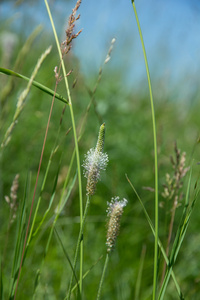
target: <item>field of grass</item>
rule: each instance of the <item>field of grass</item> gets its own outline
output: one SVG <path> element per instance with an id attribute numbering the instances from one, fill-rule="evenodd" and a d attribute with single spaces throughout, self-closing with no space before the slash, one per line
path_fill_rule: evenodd
<path id="1" fill-rule="evenodd" d="M 198 89 L 192 100 L 187 102 L 175 101 L 166 97 L 160 97 L 159 83 L 144 79 L 145 88 L 140 93 L 125 87 L 120 69 L 108 67 L 115 48 L 115 39 L 108 45 L 107 54 L 98 72 L 85 78 L 79 69 L 79 61 L 74 55 L 71 46 L 80 34 L 73 25 L 77 23 L 79 0 L 76 5 L 66 28 L 66 41 L 55 43 L 57 35 L 53 30 L 53 22 L 50 9 L 45 1 L 52 33 L 42 32 L 38 26 L 27 39 L 22 32 L 16 32 L 19 42 L 13 51 L 7 47 L 14 47 L 16 37 L 9 36 L 10 43 L 1 43 L 0 64 L 0 194 L 1 198 L 0 223 L 1 276 L 0 281 L 0 299 L 112 299 L 116 300 L 129 299 L 200 299 L 200 270 L 199 167 L 200 121 L 199 117 L 200 105 Z M 133 1 L 133 18 L 138 19 L 134 1 Z M 9 29 L 9 21 L 2 26 L 2 32 Z M 108 204 L 114 197 L 118 197 L 112 204 Z M 137 42 L 142 42 L 141 34 Z M 48 48 L 51 43 L 54 47 Z"/>

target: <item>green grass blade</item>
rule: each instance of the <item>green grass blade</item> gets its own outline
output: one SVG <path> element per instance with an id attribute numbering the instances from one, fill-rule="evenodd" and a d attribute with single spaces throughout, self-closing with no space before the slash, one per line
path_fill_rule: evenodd
<path id="1" fill-rule="evenodd" d="M 100 256 L 98 260 L 83 274 L 83 278 L 84 280 L 87 276 L 96 265 L 103 257 L 103 256 L 104 255 Z M 79 281 L 77 285 L 76 283 L 71 290 L 71 292 L 75 292 L 73 291 L 78 287 L 79 283 Z M 65 300 L 68 298 L 66 297 L 64 300 Z"/>
<path id="2" fill-rule="evenodd" d="M 139 267 L 136 283 L 135 292 L 135 298 L 133 299 L 138 300 L 139 300 L 139 296 L 141 288 L 142 276 L 143 269 L 144 265 L 144 263 L 146 252 L 146 245 L 143 245 L 141 255 Z"/>
<path id="3" fill-rule="evenodd" d="M 50 210 L 54 200 L 56 187 L 59 173 L 60 169 L 61 161 L 60 161 L 56 175 L 56 177 L 54 183 L 53 189 L 51 193 L 52 196 L 51 197 L 48 208 L 47 209 L 44 214 L 42 219 L 35 231 L 33 232 L 37 215 L 38 213 L 42 197 L 42 193 L 44 189 L 51 164 L 53 155 L 56 153 L 57 149 L 57 146 L 51 153 L 46 170 L 42 185 L 39 200 L 38 198 L 37 204 L 34 215 L 33 220 L 30 231 L 29 236 L 27 242 L 27 246 L 26 246 L 27 248 L 31 240 L 38 232 L 45 220 Z"/>
<path id="4" fill-rule="evenodd" d="M 48 208 L 46 210 L 42 218 L 42 219 L 32 235 L 32 238 L 35 237 L 44 223 L 45 220 L 52 206 L 55 195 L 55 192 L 54 192 L 51 197 Z"/>
<path id="5" fill-rule="evenodd" d="M 127 175 L 126 176 L 126 177 L 130 185 L 138 199 L 141 205 L 147 220 L 152 231 L 155 237 L 155 232 L 152 221 L 151 220 L 141 199 L 136 190 L 130 181 Z M 182 293 L 178 283 L 177 281 L 174 273 L 172 269 L 172 271 L 171 274 L 175 284 L 178 294 L 181 300 L 182 299 L 183 299 Z M 159 238 L 158 240 L 158 244 L 164 258 L 168 267 L 169 264 L 169 260 L 166 254 L 163 246 Z"/>
<path id="6" fill-rule="evenodd" d="M 163 299 L 169 280 L 173 265 L 175 264 L 179 251 L 183 241 L 188 227 L 191 215 L 198 196 L 199 190 L 197 190 L 197 192 L 192 202 L 189 207 L 189 199 L 191 183 L 192 171 L 191 169 L 190 176 L 188 182 L 185 204 L 182 215 L 181 221 L 179 225 L 173 245 L 169 260 L 168 268 L 167 269 L 163 283 L 160 290 L 159 296 L 159 300 Z"/>
<path id="7" fill-rule="evenodd" d="M 88 210 L 90 202 L 90 197 L 91 196 L 87 195 L 87 199 L 84 211 L 82 224 L 81 225 L 78 238 L 76 247 L 74 259 L 73 266 L 74 270 L 76 267 L 78 255 L 78 252 L 80 244 L 83 238 L 83 233 L 85 222 L 87 215 Z M 72 289 L 73 277 L 73 273 L 70 281 L 69 289 L 67 297 L 67 299 L 70 299 Z"/>
<path id="8" fill-rule="evenodd" d="M 36 295 L 36 291 L 39 283 L 41 273 L 39 268 L 36 273 L 34 284 L 33 293 L 33 298 L 31 299 L 35 299 Z"/>
<path id="9" fill-rule="evenodd" d="M 32 83 L 38 72 L 43 62 L 47 56 L 50 52 L 51 51 L 51 47 L 50 47 L 45 50 L 45 51 L 39 58 L 36 64 L 26 87 L 20 94 L 18 98 L 16 107 L 13 119 L 4 136 L 3 140 L 1 144 L 1 147 L 3 147 L 7 146 L 11 139 L 13 131 L 17 123 L 18 123 L 18 119 L 22 112 L 24 108 L 26 101 L 26 99 L 30 91 L 32 84 Z"/>
<path id="10" fill-rule="evenodd" d="M 54 228 L 54 231 L 59 242 L 61 246 L 65 256 L 70 266 L 74 276 L 76 283 L 77 288 L 79 285 L 78 279 L 76 275 L 75 268 L 74 270 L 73 265 L 67 252 L 64 246 L 60 237 L 56 228 Z M 78 292 L 80 297 L 80 291 L 78 287 Z"/>
<path id="11" fill-rule="evenodd" d="M 152 120 L 153 138 L 154 144 L 154 158 L 155 178 L 155 232 L 154 253 L 154 265 L 153 286 L 153 300 L 157 299 L 156 298 L 157 283 L 158 263 L 158 209 L 159 205 L 158 200 L 158 165 L 157 150 L 157 146 L 156 125 L 155 114 L 153 96 L 151 84 L 150 74 L 148 64 L 145 47 L 144 43 L 141 29 L 136 9 L 135 5 L 134 0 L 132 0 L 132 3 L 138 28 L 140 38 L 143 51 L 144 58 L 146 69 L 146 71 L 148 82 L 150 97 L 151 110 Z"/>
<path id="12" fill-rule="evenodd" d="M 41 31 L 42 30 L 42 26 L 40 25 L 38 26 L 37 26 L 27 39 L 20 49 L 18 54 L 13 68 L 14 70 L 18 69 L 22 65 L 24 60 L 25 60 L 27 55 L 30 53 L 32 45 L 34 41 Z M 1 97 L 0 102 L 1 100 L 2 105 L 4 105 L 7 98 L 11 92 L 13 87 L 13 79 L 15 79 L 11 76 L 4 86 L 1 91 Z"/>
<path id="13" fill-rule="evenodd" d="M 107 252 L 106 257 L 103 269 L 102 275 L 100 281 L 98 290 L 97 295 L 97 296 L 96 300 L 99 300 L 101 295 L 101 291 L 102 289 L 103 283 L 105 276 L 109 260 L 109 252 L 108 254 Z"/>
<path id="14" fill-rule="evenodd" d="M 62 96 L 57 93 L 56 94 L 54 91 L 38 82 L 34 80 L 32 81 L 32 85 L 36 87 L 46 93 L 52 96 L 54 96 L 54 92 L 55 93 L 55 99 L 56 98 L 61 101 L 65 103 L 66 104 L 68 104 L 68 100 L 67 100 Z M 31 79 L 23 75 L 18 73 L 11 70 L 0 67 L 0 73 L 7 74 L 5 75 L 14 76 L 23 79 L 27 81 L 31 81 L 29 80 Z"/>
<path id="15" fill-rule="evenodd" d="M 20 263 L 20 261 L 23 249 L 23 242 L 25 237 L 26 227 L 27 206 L 28 193 L 29 187 L 29 177 L 27 177 L 23 201 L 20 202 L 20 210 L 19 208 L 20 213 L 19 217 L 16 219 L 18 220 L 16 238 L 16 243 L 14 251 L 14 256 L 13 260 L 12 273 L 11 277 L 12 277 L 10 284 L 10 290 L 9 299 L 12 299 L 14 296 L 16 282 L 18 275 Z M 25 260 L 25 255 L 24 258 Z"/>
<path id="16" fill-rule="evenodd" d="M 78 176 L 79 197 L 80 221 L 80 228 L 82 227 L 83 219 L 83 204 L 82 185 L 81 169 L 79 151 L 78 140 L 77 136 L 75 120 L 74 116 L 73 107 L 70 90 L 69 89 L 67 74 L 65 66 L 63 59 L 63 56 L 61 50 L 60 45 L 52 16 L 49 5 L 47 0 L 44 0 L 49 17 L 54 35 L 61 64 L 64 79 L 68 98 L 69 102 L 69 106 L 70 112 L 73 131 L 75 147 L 76 157 Z M 82 295 L 82 286 L 83 266 L 83 241 L 82 239 L 80 246 L 80 292 Z"/>
<path id="17" fill-rule="evenodd" d="M 76 173 L 73 179 L 69 185 L 69 186 L 67 194 L 64 198 L 61 198 L 61 200 L 58 205 L 55 211 L 57 213 L 55 214 L 60 214 L 66 204 L 68 200 L 72 190 L 75 184 L 77 177 L 77 173 Z"/>
<path id="18" fill-rule="evenodd" d="M 170 277 L 172 270 L 172 268 L 176 261 L 177 256 L 184 238 L 187 228 L 189 224 L 189 215 L 187 215 L 182 225 L 179 229 L 178 232 L 177 237 L 175 240 L 170 257 L 165 276 L 158 298 L 160 300 L 164 298 L 165 293 Z M 182 297 L 181 299 L 183 299 Z"/>
<path id="19" fill-rule="evenodd" d="M 45 261 L 46 256 L 48 252 L 50 244 L 53 234 L 55 227 L 56 224 L 60 214 L 61 210 L 62 209 L 57 209 L 57 211 L 55 213 L 53 222 L 51 226 L 48 238 L 45 249 L 43 259 L 41 264 L 41 268 L 40 268 L 41 270 Z M 60 206 L 61 208 L 60 203 L 62 203 L 62 208 L 64 207 L 63 203 L 66 203 L 68 199 L 69 198 L 73 187 L 76 181 L 75 179 L 77 175 L 75 174 L 74 178 L 71 184 L 68 192 L 66 197 L 65 198 L 64 202 L 62 197 L 61 196 L 60 202 L 58 206 L 59 208 Z M 40 279 L 40 272 L 41 272 L 40 270 L 36 276 L 35 283 L 34 297 L 35 297 L 36 289 L 39 283 Z M 35 235 L 39 229 L 37 228 L 35 233 L 33 234 Z M 43 222 L 44 217 L 41 222 L 43 223 Z M 40 228 L 41 227 L 40 225 L 42 224 L 39 224 Z M 54 190 L 54 192 L 53 194 L 56 192 Z M 53 195 L 51 196 L 53 197 Z"/>

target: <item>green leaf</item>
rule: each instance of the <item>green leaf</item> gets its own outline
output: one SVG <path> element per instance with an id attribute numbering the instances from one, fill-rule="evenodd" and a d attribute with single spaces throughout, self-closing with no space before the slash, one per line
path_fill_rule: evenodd
<path id="1" fill-rule="evenodd" d="M 2 73 L 10 76 L 14 76 L 25 80 L 28 81 L 31 79 L 27 77 L 11 70 L 3 68 L 0 67 L 0 73 Z M 52 96 L 54 96 L 54 91 L 38 82 L 34 80 L 33 79 L 32 85 L 43 91 L 48 94 Z M 57 93 L 55 93 L 55 98 L 56 98 L 66 104 L 70 103 L 65 98 Z"/>

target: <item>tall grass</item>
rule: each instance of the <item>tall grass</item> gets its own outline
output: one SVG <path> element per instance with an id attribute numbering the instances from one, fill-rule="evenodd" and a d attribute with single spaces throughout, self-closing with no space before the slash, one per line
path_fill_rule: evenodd
<path id="1" fill-rule="evenodd" d="M 154 264 L 153 295 L 153 300 L 156 298 L 157 280 L 157 276 L 158 256 L 158 167 L 157 146 L 157 140 L 156 125 L 155 114 L 153 96 L 149 70 L 145 48 L 142 34 L 138 17 L 137 12 L 135 5 L 134 0 L 132 0 L 132 3 L 139 32 L 141 42 L 143 51 L 146 70 L 148 82 L 150 97 L 151 108 L 152 122 L 153 133 L 154 149 L 155 172 L 155 233 L 154 254 Z"/>
<path id="2" fill-rule="evenodd" d="M 80 17 L 78 11 L 82 1 L 78 0 L 68 20 L 65 41 L 60 43 L 48 1 L 44 0 L 57 48 L 57 65 L 54 69 L 54 87 L 50 88 L 35 78 L 43 67 L 50 54 L 51 47 L 41 55 L 30 77 L 21 73 L 16 62 L 14 71 L 2 66 L 0 72 L 14 80 L 15 77 L 28 83 L 18 97 L 16 110 L 10 109 L 14 116 L 6 120 L 8 105 L 5 99 L 9 98 L 12 90 L 10 84 L 1 101 L 1 170 L 7 174 L 4 162 L 7 156 L 12 162 L 12 147 L 17 148 L 20 141 L 23 145 L 22 156 L 16 164 L 20 174 L 9 180 L 3 176 L 6 193 L 1 193 L 5 198 L 1 213 L 2 222 L 1 247 L 1 299 L 148 299 L 184 299 L 185 288 L 182 284 L 180 273 L 176 273 L 176 265 L 184 267 L 184 262 L 180 263 L 185 248 L 184 242 L 194 207 L 198 199 L 199 193 L 198 181 L 196 177 L 196 163 L 192 162 L 187 166 L 186 156 L 175 143 L 175 157 L 171 157 L 172 173 L 168 165 L 163 172 L 159 167 L 163 163 L 158 157 L 159 147 L 157 128 L 161 121 L 155 117 L 159 104 L 153 96 L 150 74 L 141 28 L 134 0 L 132 2 L 145 62 L 150 99 L 150 106 L 147 99 L 137 101 L 138 108 L 131 104 L 125 112 L 125 130 L 115 122 L 115 112 L 119 121 L 123 115 L 121 101 L 114 100 L 114 106 L 108 109 L 108 115 L 102 113 L 98 105 L 97 97 L 104 93 L 112 94 L 108 88 L 103 89 L 104 79 L 103 68 L 110 61 L 115 39 L 112 39 L 110 47 L 103 63 L 99 70 L 94 88 L 87 88 L 85 95 L 82 89 L 83 81 L 78 87 L 71 68 L 70 54 L 73 40 L 80 37 L 81 31 L 76 33 L 75 24 Z M 23 134 L 23 124 L 28 118 L 31 122 L 31 113 L 39 116 L 42 126 L 36 132 L 37 123 L 34 119 L 34 126 L 27 128 L 31 141 L 36 136 L 37 145 L 32 152 L 26 142 L 26 132 Z M 144 145 L 144 140 L 138 129 L 133 129 L 133 116 L 144 123 L 148 119 L 142 136 L 150 136 L 147 142 L 153 145 L 154 151 L 152 156 L 150 148 Z M 36 150 L 36 162 L 32 165 L 33 157 L 26 158 L 29 162 L 24 170 L 24 158 L 29 152 L 33 155 Z M 135 146 L 125 143 L 132 138 Z M 58 90 L 64 83 L 64 93 Z M 135 133 L 131 136 L 130 127 Z M 152 173 L 152 160 L 155 161 Z M 136 145 L 140 151 L 135 151 Z M 124 93 L 124 98 L 129 96 Z"/>

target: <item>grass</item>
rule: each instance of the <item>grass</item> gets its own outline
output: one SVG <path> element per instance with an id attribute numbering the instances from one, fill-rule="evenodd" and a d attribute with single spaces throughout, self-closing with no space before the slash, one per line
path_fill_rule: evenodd
<path id="1" fill-rule="evenodd" d="M 109 62 L 112 58 L 115 39 L 111 41 L 107 54 L 92 85 L 82 76 L 70 71 L 77 62 L 72 55 L 71 43 L 81 32 L 76 33 L 74 25 L 80 17 L 78 14 L 79 0 L 73 10 L 66 29 L 66 39 L 63 43 L 59 42 L 48 2 L 44 0 L 56 42 L 58 54 L 46 52 L 41 48 L 33 53 L 31 72 L 28 67 L 21 70 L 21 66 L 39 33 L 39 28 L 29 37 L 10 68 L 3 66 L 0 69 L 2 79 L 5 83 L 2 88 L 0 125 L 1 123 L 1 155 L 0 159 L 1 177 L 0 191 L 2 200 L 1 213 L 1 299 L 196 299 L 200 296 L 198 266 L 199 256 L 195 242 L 199 238 L 198 227 L 198 200 L 199 192 L 198 139 L 199 131 L 198 102 L 191 108 L 185 123 L 187 103 L 182 104 L 154 99 L 146 54 L 139 21 L 134 0 L 132 3 L 144 55 L 150 96 L 150 105 L 148 95 L 129 94 L 123 87 L 120 94 L 121 78 L 109 69 Z M 53 74 L 52 66 L 46 63 L 50 56 L 57 66 L 54 70 L 54 77 L 50 76 L 48 84 L 44 82 L 45 74 Z M 117 195 L 114 199 L 107 209 L 107 202 Z M 110 159 L 106 168 L 107 154 Z M 84 179 L 83 166 L 86 170 Z"/>
<path id="2" fill-rule="evenodd" d="M 154 254 L 154 264 L 153 295 L 153 300 L 156 299 L 157 281 L 157 277 L 158 269 L 157 271 L 158 261 L 158 234 L 159 236 L 158 229 L 158 224 L 159 220 L 158 209 L 159 204 L 158 201 L 158 163 L 157 146 L 157 142 L 156 123 L 155 116 L 154 103 L 152 89 L 149 70 L 145 48 L 143 38 L 139 21 L 136 8 L 135 5 L 134 0 L 132 0 L 132 3 L 138 28 L 142 46 L 144 57 L 148 82 L 149 87 L 150 99 L 151 106 L 152 124 L 153 131 L 154 151 L 154 158 L 155 164 L 154 168 L 155 174 L 155 233 Z"/>

